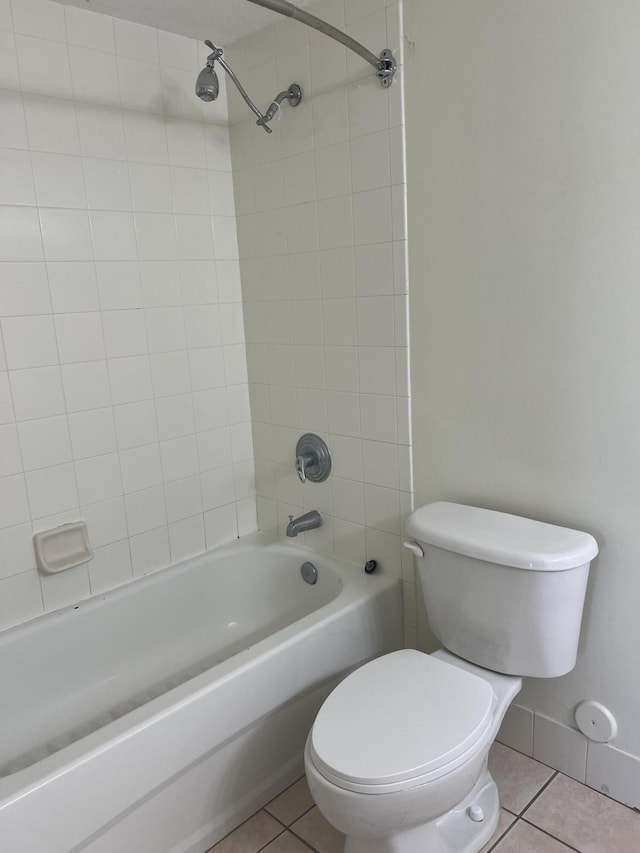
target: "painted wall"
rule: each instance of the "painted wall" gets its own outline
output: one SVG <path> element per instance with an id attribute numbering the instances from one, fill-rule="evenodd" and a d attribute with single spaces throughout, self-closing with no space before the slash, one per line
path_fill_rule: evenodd
<path id="1" fill-rule="evenodd" d="M 619 735 L 613 742 L 628 773 L 627 801 L 640 806 L 640 764 L 622 753 L 640 756 L 640 683 L 638 673 L 640 574 L 640 476 L 640 337 L 638 333 L 640 249 L 640 176 L 638 104 L 640 6 L 633 0 L 569 0 L 565 2 L 410 0 L 405 4 L 408 192 L 411 291 L 412 387 L 416 503 L 445 498 L 510 511 L 594 533 L 602 549 L 592 571 L 578 663 L 572 674 L 554 681 L 528 681 L 518 702 L 571 730 L 573 709 L 581 699 L 598 699 L 618 717 Z M 589 747 L 586 779 L 597 788 L 604 784 L 596 771 L 598 751 Z"/>
<path id="2" fill-rule="evenodd" d="M 207 50 L 192 40 L 42 0 L 0 0 L 0 572 L 0 628 L 101 591 L 255 528 L 254 476 L 234 204 L 225 97 L 206 109 L 193 93 L 193 83 Z M 37 574 L 30 542 L 32 531 L 79 518 L 85 518 L 96 557 L 89 564 L 54 577 Z"/>
<path id="3" fill-rule="evenodd" d="M 264 109 L 278 92 L 296 81 L 303 87 L 304 99 L 294 110 L 285 105 L 268 136 L 229 85 L 232 150 L 256 468 L 259 526 L 282 536 L 289 517 L 317 507 L 324 515 L 324 526 L 304 536 L 306 544 L 360 562 L 375 557 L 385 572 L 402 576 L 401 529 L 411 505 L 404 157 L 401 73 L 388 91 L 381 88 L 371 67 L 340 45 L 298 23 L 284 19 L 230 46 L 225 55 L 252 97 Z M 378 0 L 322 0 L 311 11 L 354 36 L 376 53 L 388 45 L 401 60 L 400 3 Z M 325 437 L 333 457 L 333 471 L 327 483 L 300 485 L 294 470 L 295 442 L 307 430 Z M 404 559 L 408 643 L 415 643 L 415 591 L 413 565 Z"/>

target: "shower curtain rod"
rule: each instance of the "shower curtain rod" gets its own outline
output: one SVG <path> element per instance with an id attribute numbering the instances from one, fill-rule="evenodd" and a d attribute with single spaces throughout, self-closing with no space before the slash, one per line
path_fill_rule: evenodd
<path id="1" fill-rule="evenodd" d="M 391 86 L 396 69 L 396 62 L 390 49 L 384 49 L 378 57 L 357 41 L 332 25 L 317 17 L 297 7 L 286 0 L 247 0 L 250 2 L 305 24 L 334 39 L 356 53 L 375 68 L 377 76 L 382 86 L 386 88 Z"/>

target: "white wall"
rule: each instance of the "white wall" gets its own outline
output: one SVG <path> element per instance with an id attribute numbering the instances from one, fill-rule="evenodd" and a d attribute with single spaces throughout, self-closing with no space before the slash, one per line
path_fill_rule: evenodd
<path id="1" fill-rule="evenodd" d="M 207 51 L 195 41 L 45 0 L 0 1 L 0 509 L 0 628 L 106 589 L 255 527 L 254 478 L 226 99 L 206 107 L 193 94 L 194 78 Z M 50 578 L 37 575 L 30 540 L 33 531 L 80 517 L 86 520 L 96 557 L 87 565 Z"/>
<path id="2" fill-rule="evenodd" d="M 598 1 L 456 0 L 410 0 L 405 4 L 406 32 L 411 44 L 406 60 L 409 238 L 410 244 L 413 421 L 416 503 L 445 498 L 507 510 L 587 530 L 597 537 L 601 550 L 592 572 L 578 662 L 574 673 L 554 681 L 528 681 L 518 702 L 569 727 L 575 705 L 582 699 L 598 699 L 619 718 L 616 747 L 640 757 L 640 684 L 638 673 L 640 574 L 640 479 L 640 338 L 637 319 L 640 314 L 640 160 L 638 156 L 638 44 L 640 7 L 635 0 Z M 640 765 L 626 764 L 635 781 L 635 805 L 640 804 Z"/>
<path id="3" fill-rule="evenodd" d="M 404 154 L 401 70 L 390 90 L 382 90 L 371 67 L 337 43 L 298 23 L 284 19 L 232 45 L 225 56 L 255 101 L 264 109 L 278 92 L 296 81 L 303 87 L 303 101 L 294 110 L 285 104 L 270 136 L 255 125 L 255 118 L 229 85 L 232 148 L 256 468 L 260 528 L 283 535 L 289 516 L 317 507 L 324 514 L 324 527 L 303 537 L 308 545 L 363 563 L 368 558 L 377 558 L 384 572 L 402 576 L 401 532 L 404 518 L 411 507 Z M 310 10 L 354 36 L 377 54 L 388 45 L 401 60 L 400 5 L 396 0 L 323 0 Z M 309 430 L 325 436 L 333 458 L 333 471 L 326 484 L 299 484 L 294 469 L 295 445 L 300 435 Z M 415 588 L 412 561 L 404 559 L 408 643 L 415 643 Z"/>

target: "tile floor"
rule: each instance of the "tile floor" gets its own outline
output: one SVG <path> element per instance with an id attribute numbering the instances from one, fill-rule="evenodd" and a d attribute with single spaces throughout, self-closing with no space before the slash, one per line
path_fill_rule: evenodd
<path id="1" fill-rule="evenodd" d="M 640 853 L 640 814 L 522 754 L 496 743 L 490 753 L 490 767 L 499 788 L 502 806 L 500 822 L 495 835 L 480 853 L 576 853 Z M 344 837 L 327 823 L 314 805 L 303 777 L 211 849 L 210 853 L 334 853 L 342 853 Z"/>

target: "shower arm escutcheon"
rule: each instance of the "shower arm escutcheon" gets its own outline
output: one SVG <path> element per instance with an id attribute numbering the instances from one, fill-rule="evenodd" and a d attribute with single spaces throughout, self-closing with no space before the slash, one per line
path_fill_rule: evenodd
<path id="1" fill-rule="evenodd" d="M 396 62 L 390 49 L 384 49 L 378 57 L 357 41 L 332 25 L 317 17 L 297 7 L 286 0 L 247 0 L 250 2 L 300 22 L 334 39 L 357 54 L 376 69 L 376 74 L 381 84 L 385 88 L 391 86 L 397 67 Z"/>

